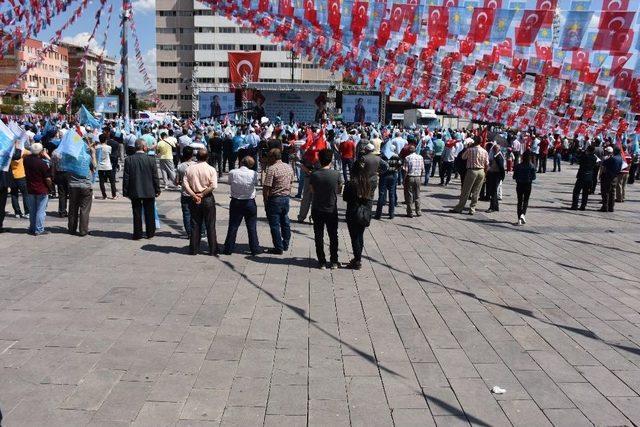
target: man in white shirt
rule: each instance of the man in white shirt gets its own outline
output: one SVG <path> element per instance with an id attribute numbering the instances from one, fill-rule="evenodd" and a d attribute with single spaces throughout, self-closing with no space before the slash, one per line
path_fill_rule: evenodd
<path id="1" fill-rule="evenodd" d="M 243 218 L 244 218 L 247 230 L 251 255 L 254 256 L 258 254 L 260 249 L 258 240 L 257 229 L 257 207 L 255 201 L 256 192 L 255 187 L 258 183 L 258 173 L 253 170 L 255 163 L 254 159 L 250 156 L 246 156 L 240 162 L 240 167 L 230 171 L 228 177 L 231 198 L 230 205 L 228 230 L 224 246 L 224 254 L 229 255 L 234 251 L 237 233 Z"/>
<path id="2" fill-rule="evenodd" d="M 519 164 L 519 160 L 520 158 L 522 145 L 518 139 L 517 136 L 512 142 L 511 146 L 513 154 L 514 154 L 514 164 Z"/>
<path id="3" fill-rule="evenodd" d="M 400 153 L 405 146 L 408 142 L 405 138 L 402 137 L 399 131 L 396 131 L 394 137 L 391 141 L 392 146 L 395 154 L 400 155 Z"/>

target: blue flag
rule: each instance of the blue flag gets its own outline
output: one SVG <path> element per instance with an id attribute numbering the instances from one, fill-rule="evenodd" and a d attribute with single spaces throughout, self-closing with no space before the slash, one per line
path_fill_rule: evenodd
<path id="1" fill-rule="evenodd" d="M 516 11 L 513 9 L 496 9 L 492 27 L 490 35 L 490 41 L 494 42 L 497 41 L 503 41 L 507 38 L 507 34 L 509 30 Z"/>
<path id="2" fill-rule="evenodd" d="M 574 50 L 580 48 L 585 34 L 594 11 L 578 11 L 572 10 L 560 13 L 567 13 L 565 24 L 563 28 L 560 45 L 562 50 Z"/>
<path id="3" fill-rule="evenodd" d="M 94 128 L 101 128 L 101 122 L 94 117 L 83 104 L 80 109 L 79 116 L 79 121 L 81 125 L 88 125 Z"/>

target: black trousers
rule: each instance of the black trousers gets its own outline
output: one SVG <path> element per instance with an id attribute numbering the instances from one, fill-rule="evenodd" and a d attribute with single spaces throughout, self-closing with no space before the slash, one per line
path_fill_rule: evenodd
<path id="1" fill-rule="evenodd" d="M 452 162 L 448 162 L 442 161 L 440 164 L 440 175 L 439 173 L 440 180 L 440 184 L 446 184 L 448 185 L 450 181 L 454 163 Z"/>
<path id="2" fill-rule="evenodd" d="M 488 197 L 490 202 L 490 209 L 492 210 L 499 211 L 498 192 L 498 188 L 500 180 L 500 174 L 497 172 L 488 172 L 486 175 L 486 197 Z"/>
<path id="3" fill-rule="evenodd" d="M 594 194 L 596 190 L 598 181 L 598 178 L 600 166 L 598 165 L 596 165 L 593 172 L 593 178 L 590 191 L 590 194 Z"/>
<path id="4" fill-rule="evenodd" d="M 573 190 L 572 209 L 578 208 L 578 202 L 580 197 L 580 193 L 582 193 L 580 208 L 582 209 L 586 208 L 588 202 L 588 198 L 593 182 L 593 177 L 589 176 L 582 178 L 578 178 L 575 183 Z"/>
<path id="5" fill-rule="evenodd" d="M 221 171 L 227 172 L 234 168 L 232 166 L 231 157 L 232 153 L 223 151 L 222 156 L 222 167 Z"/>
<path id="6" fill-rule="evenodd" d="M 360 263 L 364 246 L 364 233 L 367 227 L 357 224 L 356 220 L 350 220 L 347 217 L 347 224 L 348 230 L 350 237 L 352 246 L 353 258 L 355 262 Z"/>
<path id="7" fill-rule="evenodd" d="M 333 213 L 320 212 L 312 210 L 314 236 L 316 251 L 318 262 L 322 264 L 326 263 L 326 258 L 324 248 L 324 232 L 325 226 L 329 236 L 330 258 L 331 263 L 338 263 L 338 216 L 337 212 Z"/>
<path id="8" fill-rule="evenodd" d="M 108 180 L 110 184 L 111 192 L 112 197 L 115 197 L 117 193 L 116 188 L 116 169 L 110 170 L 102 170 L 98 171 L 99 180 L 99 184 L 100 188 L 103 198 L 107 197 L 105 185 L 106 181 Z"/>
<path id="9" fill-rule="evenodd" d="M 531 192 L 532 187 L 532 183 L 516 183 L 517 203 L 517 215 L 519 219 L 521 215 L 526 215 L 528 204 L 529 199 Z"/>
<path id="10" fill-rule="evenodd" d="M 8 188 L 3 186 L 0 186 L 0 230 L 3 226 L 3 224 L 5 216 L 5 210 L 8 193 Z"/>
<path id="11" fill-rule="evenodd" d="M 60 171 L 56 173 L 56 177 L 55 181 L 57 186 L 58 192 L 58 214 L 67 214 L 67 207 L 69 192 L 69 185 L 68 187 L 69 180 L 69 176 L 67 172 Z"/>
<path id="12" fill-rule="evenodd" d="M 133 215 L 133 239 L 136 240 L 143 238 L 142 224 L 143 208 L 144 210 L 144 214 L 146 234 L 147 238 L 152 238 L 155 234 L 156 227 L 155 226 L 155 198 L 133 198 L 131 200 Z"/>
<path id="13" fill-rule="evenodd" d="M 546 173 L 547 161 L 547 155 L 545 154 L 540 154 L 539 158 L 538 169 L 538 173 Z"/>
<path id="14" fill-rule="evenodd" d="M 638 163 L 632 163 L 630 167 L 628 180 L 627 183 L 628 184 L 632 184 L 635 182 L 637 173 L 638 173 Z"/>
<path id="15" fill-rule="evenodd" d="M 611 177 L 604 175 L 601 178 L 601 187 L 602 205 L 601 209 L 609 212 L 613 212 L 615 203 L 615 190 L 617 177 Z"/>
<path id="16" fill-rule="evenodd" d="M 441 160 L 441 155 L 437 155 L 433 157 L 433 162 L 430 176 L 433 177 L 435 176 L 435 171 L 437 165 L 440 171 L 442 167 Z"/>
<path id="17" fill-rule="evenodd" d="M 223 159 L 222 152 L 211 152 L 209 160 L 209 164 L 213 167 L 215 168 L 218 173 L 218 175 L 221 175 L 223 171 Z"/>
<path id="18" fill-rule="evenodd" d="M 70 187 L 69 192 L 69 205 L 68 226 L 69 232 L 73 234 L 77 232 L 82 236 L 86 235 L 88 231 L 90 212 L 92 204 L 93 194 L 92 188 L 82 188 Z"/>
<path id="19" fill-rule="evenodd" d="M 22 178 L 16 179 L 14 177 L 11 187 L 11 201 L 14 212 L 17 215 L 21 215 L 22 213 L 19 202 L 19 193 L 22 193 L 24 210 L 24 214 L 29 214 L 29 211 L 26 199 L 27 199 L 27 189 L 26 178 Z"/>
<path id="20" fill-rule="evenodd" d="M 189 206 L 191 218 L 191 224 L 190 255 L 196 255 L 199 253 L 202 227 L 204 226 L 206 229 L 210 255 L 218 255 L 217 237 L 215 228 L 216 218 L 216 213 L 215 200 L 212 194 L 202 198 L 201 204 L 197 204 L 192 199 Z"/>

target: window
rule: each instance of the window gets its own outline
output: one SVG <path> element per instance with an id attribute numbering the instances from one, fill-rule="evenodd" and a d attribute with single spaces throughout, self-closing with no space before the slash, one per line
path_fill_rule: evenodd
<path id="1" fill-rule="evenodd" d="M 179 65 L 181 67 L 188 67 L 190 68 L 194 66 L 194 63 L 192 62 L 180 62 Z"/>
<path id="2" fill-rule="evenodd" d="M 240 50 L 250 51 L 252 50 L 256 50 L 257 48 L 257 46 L 253 44 L 240 44 L 239 47 Z"/>
<path id="3" fill-rule="evenodd" d="M 176 33 L 176 29 L 174 28 L 156 28 L 156 32 L 159 34 L 174 34 Z"/>
<path id="4" fill-rule="evenodd" d="M 314 64 L 305 64 L 307 63 L 303 64 L 303 68 L 306 69 L 315 69 L 318 67 Z"/>
<path id="5" fill-rule="evenodd" d="M 178 46 L 179 51 L 180 50 L 184 50 L 189 51 L 194 50 L 194 46 L 192 45 L 182 45 L 182 44 Z"/>
<path id="6" fill-rule="evenodd" d="M 278 80 L 271 78 L 266 78 L 264 79 L 259 79 L 260 81 L 261 82 L 274 83 Z"/>
<path id="7" fill-rule="evenodd" d="M 260 50 L 265 51 L 276 51 L 278 50 L 278 46 L 274 45 L 260 45 Z"/>
<path id="8" fill-rule="evenodd" d="M 227 61 L 221 61 L 217 64 L 221 67 L 227 67 L 229 66 L 229 62 Z"/>
<path id="9" fill-rule="evenodd" d="M 276 62 L 263 62 L 262 64 L 261 62 L 261 67 L 268 68 L 276 68 L 278 67 L 278 63 Z"/>
<path id="10" fill-rule="evenodd" d="M 159 10 L 161 11 L 156 11 L 156 15 L 158 16 L 165 17 L 172 17 L 176 16 L 176 11 L 172 11 L 168 10 L 167 11 Z"/>
<path id="11" fill-rule="evenodd" d="M 215 45 L 213 44 L 197 44 L 196 47 L 196 49 L 203 50 L 215 50 Z"/>
<path id="12" fill-rule="evenodd" d="M 250 34 L 254 33 L 254 30 L 252 28 L 248 27 L 240 27 L 239 30 L 240 33 L 243 34 Z"/>
<path id="13" fill-rule="evenodd" d="M 214 62 L 207 61 L 203 62 L 199 62 L 198 61 L 197 66 L 208 67 L 214 67 L 216 63 Z"/>
<path id="14" fill-rule="evenodd" d="M 219 27 L 219 33 L 228 33 L 226 34 L 232 33 L 236 33 L 236 28 L 234 27 Z"/>
<path id="15" fill-rule="evenodd" d="M 176 16 L 187 17 L 193 16 L 193 12 L 191 11 L 178 11 Z"/>
<path id="16" fill-rule="evenodd" d="M 177 50 L 177 46 L 175 45 L 157 45 L 157 49 L 163 51 L 175 51 Z"/>
<path id="17" fill-rule="evenodd" d="M 227 83 L 229 82 L 229 78 L 220 78 L 219 81 L 221 83 Z"/>
<path id="18" fill-rule="evenodd" d="M 180 99 L 183 100 L 191 100 L 192 98 L 192 96 L 190 95 L 180 95 Z"/>
<path id="19" fill-rule="evenodd" d="M 158 78 L 158 82 L 160 83 L 173 84 L 178 83 L 178 79 L 174 78 Z"/>
<path id="20" fill-rule="evenodd" d="M 280 65 L 282 68 L 289 68 L 291 67 L 291 63 L 289 62 L 281 62 Z"/>
<path id="21" fill-rule="evenodd" d="M 177 95 L 169 95 L 161 94 L 160 97 L 160 99 L 165 100 L 177 100 Z"/>
<path id="22" fill-rule="evenodd" d="M 219 50 L 234 50 L 236 49 L 236 45 L 234 44 L 219 44 L 218 47 Z"/>
<path id="23" fill-rule="evenodd" d="M 195 30 L 195 32 L 200 33 L 215 33 L 215 27 L 197 27 Z"/>
<path id="24" fill-rule="evenodd" d="M 178 63 L 176 62 L 161 62 L 163 61 L 159 62 L 159 66 L 162 67 L 176 67 Z"/>
<path id="25" fill-rule="evenodd" d="M 194 16 L 213 16 L 214 14 L 212 10 L 208 9 L 206 10 L 195 10 L 193 13 Z"/>
<path id="26" fill-rule="evenodd" d="M 199 78 L 197 79 L 198 83 L 216 83 L 216 79 L 214 78 Z"/>
<path id="27" fill-rule="evenodd" d="M 180 28 L 180 34 L 190 34 L 195 32 L 193 27 L 187 27 L 183 28 Z"/>

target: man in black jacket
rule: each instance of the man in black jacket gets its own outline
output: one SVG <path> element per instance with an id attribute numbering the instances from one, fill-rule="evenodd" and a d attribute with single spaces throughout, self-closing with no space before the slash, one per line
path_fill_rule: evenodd
<path id="1" fill-rule="evenodd" d="M 594 145 L 590 145 L 585 152 L 580 154 L 578 159 L 579 167 L 573 191 L 572 210 L 577 210 L 580 193 L 582 192 L 580 210 L 585 210 L 588 201 L 588 197 L 594 180 L 594 176 L 599 159 L 595 154 L 595 149 Z"/>
<path id="2" fill-rule="evenodd" d="M 131 200 L 133 215 L 133 223 L 134 227 L 133 236 L 134 241 L 142 238 L 142 212 L 144 208 L 146 234 L 147 238 L 152 238 L 155 233 L 155 198 L 159 196 L 161 191 L 158 174 L 154 158 L 146 154 L 146 146 L 145 141 L 141 139 L 137 139 L 135 143 L 136 152 L 125 159 L 123 181 L 123 196 Z"/>

